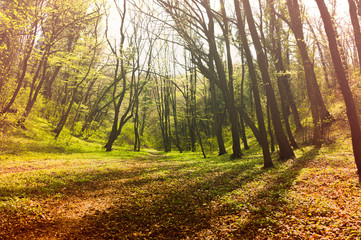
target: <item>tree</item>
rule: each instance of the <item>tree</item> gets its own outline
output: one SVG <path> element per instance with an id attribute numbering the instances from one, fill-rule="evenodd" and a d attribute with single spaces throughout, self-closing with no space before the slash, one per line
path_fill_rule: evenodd
<path id="1" fill-rule="evenodd" d="M 192 52 L 193 56 L 194 62 L 203 74 L 208 78 L 213 75 L 209 70 L 213 63 L 217 74 L 217 78 L 211 79 L 215 81 L 215 85 L 221 90 L 231 125 L 231 131 L 233 144 L 232 147 L 233 151 L 232 158 L 238 158 L 242 155 L 240 146 L 239 125 L 239 120 L 233 96 L 232 89 L 228 86 L 227 76 L 217 45 L 215 31 L 214 15 L 209 3 L 209 1 L 199 1 L 195 0 L 190 3 L 189 1 L 185 1 L 183 6 L 179 6 L 179 2 L 168 1 L 164 0 L 159 0 L 157 1 L 172 18 L 175 24 L 174 28 L 183 39 L 188 49 Z M 207 15 L 208 23 L 202 16 L 197 13 L 197 9 L 203 9 Z M 205 42 L 208 47 L 208 54 L 202 46 Z M 196 36 L 201 37 L 198 40 Z M 202 44 L 198 41 L 204 41 Z M 211 55 L 212 59 L 207 57 Z"/>
<path id="2" fill-rule="evenodd" d="M 270 107 L 271 115 L 276 137 L 280 150 L 280 159 L 288 159 L 294 157 L 293 151 L 283 130 L 282 124 L 279 111 L 278 106 L 275 95 L 270 78 L 267 66 L 267 58 L 264 53 L 259 36 L 257 32 L 255 24 L 252 13 L 251 7 L 248 0 L 243 0 L 243 4 L 248 24 L 251 34 L 254 46 L 256 50 L 258 64 L 260 69 L 262 78 L 263 84 Z"/>
<path id="3" fill-rule="evenodd" d="M 76 32 L 81 30 L 93 17 L 93 13 L 91 7 L 92 2 L 74 2 L 70 4 L 66 1 L 47 1 L 42 0 L 38 1 L 29 1 L 28 6 L 22 1 L 14 3 L 16 10 L 23 13 L 18 15 L 15 10 L 13 13 L 16 19 L 20 19 L 25 38 L 23 49 L 24 54 L 19 62 L 19 68 L 16 76 L 17 82 L 16 86 L 13 90 L 10 99 L 6 100 L 1 111 L 3 114 L 10 111 L 16 112 L 12 108 L 19 98 L 27 97 L 26 105 L 18 122 L 20 126 L 25 127 L 24 123 L 31 111 L 44 85 L 50 86 L 53 83 L 47 84 L 50 81 L 54 81 L 60 69 L 51 74 L 53 66 L 58 64 L 52 65 L 51 58 L 59 52 L 63 42 L 62 40 L 67 36 L 72 35 L 76 40 L 76 34 L 68 34 L 71 32 Z M 8 71 L 15 72 L 15 68 Z M 27 94 L 20 94 L 22 90 Z M 58 69 L 59 65 L 54 67 Z M 73 44 L 77 41 L 74 40 Z"/>
<path id="4" fill-rule="evenodd" d="M 141 68 L 139 60 L 142 50 L 147 49 L 145 55 L 148 63 L 150 63 L 153 56 L 152 51 L 154 40 L 150 39 L 150 42 L 144 40 L 139 32 L 141 29 L 141 20 L 134 17 L 131 20 L 133 27 L 131 35 L 127 38 L 128 34 L 126 25 L 127 23 L 127 1 L 123 0 L 123 3 L 121 7 L 115 0 L 114 2 L 118 13 L 120 17 L 120 39 L 118 45 L 112 44 L 108 36 L 108 21 L 107 19 L 106 34 L 107 41 L 115 61 L 114 67 L 115 65 L 113 80 L 111 84 L 112 92 L 112 101 L 114 109 L 114 114 L 112 128 L 105 146 L 106 151 L 111 151 L 113 144 L 120 134 L 124 126 L 133 116 L 136 103 L 147 82 L 150 80 L 151 76 L 149 66 L 144 78 L 138 73 L 144 71 Z"/>
<path id="5" fill-rule="evenodd" d="M 264 121 L 263 113 L 258 85 L 257 81 L 256 70 L 253 61 L 251 50 L 249 46 L 245 29 L 244 21 L 241 13 L 240 4 L 239 0 L 234 0 L 235 7 L 237 20 L 237 25 L 240 41 L 241 39 L 243 50 L 244 50 L 247 62 L 249 75 L 251 80 L 251 88 L 252 88 L 255 105 L 256 114 L 258 123 L 258 130 L 255 126 L 251 120 L 243 109 L 244 106 L 240 105 L 239 111 L 241 116 L 252 130 L 254 134 L 262 148 L 263 155 L 264 161 L 264 167 L 267 168 L 272 167 L 273 165 L 270 152 L 269 147 L 266 129 Z"/>
<path id="6" fill-rule="evenodd" d="M 282 115 L 284 120 L 285 125 L 287 134 L 291 144 L 295 148 L 297 148 L 297 144 L 293 136 L 288 117 L 289 115 L 289 102 L 288 98 L 292 92 L 288 96 L 287 91 L 288 79 L 288 75 L 285 68 L 281 46 L 281 22 L 279 22 L 274 13 L 274 2 L 275 1 L 271 0 L 269 4 L 271 9 L 271 17 L 270 21 L 271 35 L 271 47 L 277 73 L 277 83 L 279 91 L 281 102 Z"/>
<path id="7" fill-rule="evenodd" d="M 355 39 L 358 56 L 359 62 L 359 66 L 361 70 L 361 33 L 359 20 L 357 12 L 357 8 L 355 3 L 354 0 L 348 0 L 350 16 L 354 32 L 354 37 Z"/>
<path id="8" fill-rule="evenodd" d="M 159 120 L 160 127 L 162 135 L 163 143 L 164 147 L 164 151 L 167 152 L 171 151 L 171 126 L 170 119 L 171 111 L 170 113 L 171 97 L 171 87 L 172 87 L 170 79 L 166 76 L 155 77 L 155 82 L 156 86 L 153 88 L 153 92 L 156 103 Z"/>
<path id="9" fill-rule="evenodd" d="M 16 4 L 9 4 L 7 8 L 2 10 L 1 15 L 12 16 L 2 18 L 5 19 L 2 24 L 2 31 L 0 36 L 1 56 L 0 60 L 1 62 L 0 89 L 0 94 L 5 84 L 11 77 L 12 71 L 14 71 L 13 65 L 15 65 L 16 60 L 14 56 L 17 50 L 23 53 L 22 59 L 19 63 L 19 68 L 16 77 L 17 84 L 12 94 L 12 97 L 7 101 L 5 100 L 2 104 L 3 106 L 0 113 L 3 114 L 7 112 L 14 112 L 18 111 L 12 107 L 23 85 L 28 68 L 29 60 L 32 55 L 39 29 L 40 8 L 41 8 L 42 3 L 41 1 L 37 4 L 35 3 L 30 4 L 30 6 L 33 4 L 33 12 L 30 8 L 26 11 L 20 12 L 16 11 Z M 28 32 L 23 39 L 16 38 L 17 33 L 24 33 L 19 29 L 28 27 Z M 32 20 L 31 22 L 23 21 L 27 18 Z M 17 21 L 16 19 L 21 19 Z"/>
<path id="10" fill-rule="evenodd" d="M 318 6 L 327 36 L 332 58 L 340 87 L 346 106 L 346 111 L 349 123 L 351 130 L 352 143 L 355 161 L 358 171 L 359 180 L 361 183 L 361 130 L 359 121 L 357 111 L 354 100 L 353 95 L 349 86 L 347 76 L 341 57 L 338 47 L 337 40 L 335 30 L 332 24 L 332 20 L 324 1 L 322 0 L 315 0 Z"/>
<path id="11" fill-rule="evenodd" d="M 127 5 L 125 0 L 123 0 L 123 9 L 115 2 L 116 7 L 117 11 L 121 19 L 120 24 L 120 41 L 118 46 L 113 46 L 110 41 L 107 34 L 107 41 L 113 55 L 115 59 L 115 68 L 113 81 L 112 88 L 113 88 L 112 95 L 112 101 L 114 109 L 114 116 L 113 121 L 112 128 L 105 146 L 106 151 L 111 151 L 113 144 L 117 138 L 120 134 L 122 129 L 126 122 L 132 118 L 133 109 L 133 99 L 135 92 L 133 92 L 134 88 L 134 78 L 131 79 L 130 86 L 128 86 L 127 76 L 128 72 L 128 68 L 127 65 L 130 60 L 127 54 L 125 47 L 125 39 L 126 41 L 125 29 L 127 9 Z M 130 89 L 129 96 L 129 102 L 122 116 L 120 118 L 120 112 L 122 104 L 127 92 L 128 88 Z M 117 94 L 118 86 L 119 84 L 121 89 L 119 95 Z M 108 33 L 108 21 L 107 23 L 106 34 Z M 119 47 L 119 50 L 116 48 Z"/>
<path id="12" fill-rule="evenodd" d="M 97 73 L 92 73 L 92 70 L 95 64 L 97 57 L 99 45 L 98 40 L 98 26 L 100 21 L 101 15 L 99 14 L 95 22 L 94 26 L 94 30 L 93 34 L 94 42 L 90 42 L 89 46 L 85 42 L 85 46 L 81 46 L 84 47 L 89 48 L 91 52 L 85 51 L 84 56 L 80 57 L 81 65 L 89 60 L 88 66 L 83 70 L 85 70 L 83 74 L 80 70 L 82 67 L 77 70 L 73 71 L 76 75 L 74 77 L 74 81 L 71 87 L 72 88 L 71 97 L 66 110 L 62 115 L 56 127 L 53 131 L 55 134 L 55 138 L 58 138 L 69 116 L 70 112 L 78 97 L 80 90 L 81 85 L 87 81 L 88 77 Z M 87 59 L 87 57 L 90 53 L 91 55 L 90 59 Z M 81 104 L 81 100 L 78 103 L 79 107 Z M 92 77 L 96 79 L 95 75 Z M 76 53 L 80 55 L 82 53 Z M 75 60 L 72 58 L 73 62 Z M 58 69 L 57 67 L 55 71 Z"/>
<path id="13" fill-rule="evenodd" d="M 307 47 L 304 36 L 303 29 L 302 19 L 298 2 L 298 0 L 287 0 L 286 4 L 288 8 L 290 19 L 291 19 L 290 26 L 295 36 L 297 45 L 301 56 L 302 61 L 305 74 L 307 90 L 311 107 L 312 119 L 313 117 L 314 136 L 313 141 L 315 145 L 320 145 L 322 137 L 321 124 L 327 124 L 333 119 L 327 110 L 325 105 L 317 82 L 313 64 L 309 57 Z"/>

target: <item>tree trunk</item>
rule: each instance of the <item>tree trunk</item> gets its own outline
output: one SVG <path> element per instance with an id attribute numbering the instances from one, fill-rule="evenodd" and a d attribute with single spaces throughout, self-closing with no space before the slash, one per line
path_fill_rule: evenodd
<path id="1" fill-rule="evenodd" d="M 269 148 L 266 129 L 265 125 L 260 97 L 257 80 L 257 77 L 255 67 L 253 61 L 251 50 L 248 43 L 247 36 L 245 30 L 244 22 L 241 14 L 239 0 L 234 0 L 235 7 L 236 11 L 237 21 L 237 25 L 239 36 L 241 39 L 247 62 L 249 74 L 251 81 L 251 87 L 253 94 L 255 105 L 256 114 L 258 123 L 259 131 L 259 136 L 258 140 L 262 148 L 263 155 L 264 161 L 264 168 L 272 167 L 273 165 L 270 153 Z M 244 112 L 241 105 L 241 111 L 242 117 L 251 128 L 252 130 L 252 124 L 247 117 L 245 111 Z M 257 136 L 255 128 L 252 132 Z"/>
<path id="2" fill-rule="evenodd" d="M 245 122 L 251 130 L 257 141 L 262 148 L 263 144 L 263 137 L 262 139 L 261 134 L 256 125 L 244 110 L 240 107 L 238 108 L 237 109 L 240 116 Z"/>
<path id="3" fill-rule="evenodd" d="M 287 94 L 285 86 L 288 82 L 288 75 L 285 68 L 283 61 L 281 45 L 281 39 L 280 22 L 276 18 L 274 12 L 274 0 L 270 1 L 270 7 L 272 8 L 271 15 L 270 25 L 272 48 L 273 55 L 277 72 L 277 83 L 280 95 L 281 101 L 281 105 L 282 113 L 288 137 L 291 144 L 294 148 L 297 148 L 297 144 L 293 136 L 289 122 L 289 107 L 287 98 Z"/>
<path id="4" fill-rule="evenodd" d="M 67 108 L 66 112 L 62 115 L 60 120 L 56 127 L 53 131 L 56 135 L 55 134 L 55 139 L 58 138 L 67 120 L 73 105 L 75 101 L 76 88 L 75 90 L 74 88 L 73 95 L 73 96 Z"/>
<path id="5" fill-rule="evenodd" d="M 252 13 L 251 7 L 248 0 L 243 0 L 243 4 L 244 6 L 248 24 L 251 34 L 253 41 L 253 43 L 257 53 L 257 59 L 259 67 L 261 71 L 262 79 L 268 101 L 269 101 L 270 107 L 275 133 L 280 150 L 280 159 L 288 159 L 294 157 L 294 153 L 283 130 L 281 119 L 274 92 L 268 71 L 267 64 L 267 59 L 263 51 L 262 47 L 256 28 Z"/>
<path id="6" fill-rule="evenodd" d="M 234 101 L 232 97 L 234 93 L 231 93 L 232 89 L 230 89 L 227 83 L 227 79 L 223 64 L 221 59 L 217 50 L 217 45 L 215 41 L 214 28 L 213 15 L 211 11 L 209 4 L 206 10 L 207 10 L 207 14 L 209 18 L 209 30 L 207 38 L 209 44 L 210 50 L 210 54 L 213 56 L 215 64 L 219 79 L 219 81 L 216 81 L 216 84 L 221 91 L 223 96 L 226 108 L 228 112 L 229 120 L 231 124 L 231 133 L 233 142 L 232 147 L 233 152 L 232 154 L 232 158 L 240 158 L 242 154 L 240 146 L 239 125 L 239 121 L 237 112 Z"/>
<path id="7" fill-rule="evenodd" d="M 106 145 L 104 146 L 107 152 L 112 151 L 112 147 L 114 143 L 118 136 L 117 131 L 117 126 L 118 128 L 117 124 L 119 123 L 115 122 L 113 124 L 112 131 L 111 131 L 107 141 Z"/>
<path id="8" fill-rule="evenodd" d="M 212 72 L 212 76 L 209 78 L 210 86 L 210 92 L 213 115 L 214 127 L 217 140 L 218 148 L 219 152 L 219 156 L 223 155 L 227 153 L 225 148 L 223 136 L 223 132 L 222 123 L 220 115 L 220 110 L 217 104 L 217 98 L 215 82 L 215 74 L 216 73 Z M 209 69 L 212 71 L 214 69 L 213 60 L 212 56 L 209 56 L 210 59 L 209 64 L 210 64 Z"/>
<path id="9" fill-rule="evenodd" d="M 187 95 L 188 116 L 189 134 L 191 142 L 191 150 L 192 152 L 196 152 L 196 122 L 195 118 L 196 104 L 196 77 L 196 71 L 194 67 L 192 67 L 190 72 L 189 83 L 189 87 Z"/>
<path id="10" fill-rule="evenodd" d="M 174 130 L 175 138 L 174 142 L 180 153 L 184 152 L 183 151 L 183 150 L 180 143 L 179 133 L 178 124 L 177 107 L 177 100 L 176 89 L 175 87 L 172 91 L 171 97 L 171 101 L 172 105 L 173 114 Z"/>
<path id="11" fill-rule="evenodd" d="M 338 48 L 337 43 L 335 31 L 332 25 L 332 20 L 324 1 L 322 0 L 316 0 L 322 18 L 324 23 L 324 27 L 327 35 L 332 58 L 337 76 L 340 87 L 346 106 L 346 110 L 350 127 L 351 129 L 352 143 L 355 161 L 358 171 L 359 180 L 361 183 L 361 131 L 357 111 L 354 100 L 351 90 L 349 86 L 347 77 Z"/>
<path id="12" fill-rule="evenodd" d="M 361 69 L 361 33 L 359 21 L 357 13 L 357 9 L 354 0 L 348 0 L 349 5 L 349 9 L 351 20 L 353 26 L 354 34 L 355 41 L 358 55 L 359 62 L 359 66 Z"/>
<path id="13" fill-rule="evenodd" d="M 136 107 L 135 105 L 134 123 L 134 151 L 140 151 L 140 143 L 139 126 L 139 117 L 138 113 L 139 109 L 139 103 L 137 102 L 135 103 Z M 138 100 L 139 99 L 135 100 L 138 101 Z"/>
<path id="14" fill-rule="evenodd" d="M 275 147 L 276 143 L 275 142 L 274 133 L 272 127 L 272 119 L 271 115 L 270 108 L 268 101 L 267 101 L 266 105 L 267 117 L 267 123 L 268 131 L 270 138 L 270 149 L 272 153 L 275 152 Z"/>
<path id="15" fill-rule="evenodd" d="M 171 151 L 171 138 L 169 129 L 170 125 L 169 118 L 170 111 L 169 107 L 170 95 L 169 83 L 168 79 L 166 79 L 162 77 L 160 77 L 159 82 L 157 78 L 155 79 L 156 81 L 156 86 L 154 89 L 154 95 L 156 100 L 157 110 L 159 118 L 159 122 L 162 135 L 164 149 L 165 153 Z"/>
<path id="16" fill-rule="evenodd" d="M 242 70 L 241 85 L 241 108 L 244 108 L 244 89 L 245 71 L 244 55 L 244 51 L 242 48 L 241 50 Z M 249 148 L 248 142 L 247 139 L 245 126 L 243 117 L 241 115 L 240 117 L 241 130 L 242 142 L 243 140 L 245 150 L 248 150 Z"/>
<path id="17" fill-rule="evenodd" d="M 292 30 L 295 36 L 297 45 L 299 50 L 303 65 L 305 73 L 306 82 L 309 99 L 311 106 L 311 110 L 313 119 L 314 131 L 314 137 L 313 141 L 315 145 L 320 145 L 322 137 L 321 130 L 321 124 L 329 123 L 333 118 L 327 110 L 325 105 L 317 82 L 313 64 L 310 59 L 304 37 L 300 11 L 299 7 L 298 0 L 287 0 L 287 5 L 289 13 L 291 18 Z"/>

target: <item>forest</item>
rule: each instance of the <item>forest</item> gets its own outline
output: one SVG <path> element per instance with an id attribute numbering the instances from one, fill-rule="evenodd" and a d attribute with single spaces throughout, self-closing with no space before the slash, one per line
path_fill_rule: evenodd
<path id="1" fill-rule="evenodd" d="M 40 0 L 1 0 L 0 5 L 0 239 L 361 239 L 361 128 L 359 119 L 361 108 L 361 0 Z"/>

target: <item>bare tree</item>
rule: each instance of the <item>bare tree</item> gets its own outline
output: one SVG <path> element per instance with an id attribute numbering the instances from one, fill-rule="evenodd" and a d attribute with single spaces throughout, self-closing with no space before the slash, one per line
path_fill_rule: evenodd
<path id="1" fill-rule="evenodd" d="M 156 0 L 166 11 L 172 18 L 175 24 L 174 28 L 183 39 L 188 49 L 192 52 L 193 56 L 194 62 L 200 70 L 205 76 L 211 77 L 212 73 L 210 71 L 212 64 L 216 71 L 217 77 L 212 79 L 217 87 L 221 90 L 231 125 L 231 131 L 233 143 L 232 147 L 233 151 L 232 158 L 238 158 L 242 155 L 240 146 L 239 121 L 237 112 L 233 96 L 232 89 L 229 87 L 227 75 L 220 55 L 216 40 L 215 29 L 215 25 L 214 21 L 215 17 L 208 1 L 201 1 L 195 0 L 191 1 L 184 1 L 181 6 L 180 3 L 166 0 Z M 203 46 L 205 43 L 208 47 L 208 53 L 206 50 Z M 206 19 L 203 13 L 207 15 Z M 198 39 L 194 36 L 201 37 Z M 205 22 L 207 18 L 209 22 Z M 202 10 L 198 12 L 201 8 Z"/>
<path id="2" fill-rule="evenodd" d="M 111 151 L 113 144 L 120 134 L 123 127 L 133 116 L 135 103 L 135 100 L 143 90 L 146 80 L 141 84 L 139 84 L 140 79 L 137 78 L 136 74 L 139 70 L 137 64 L 131 66 L 136 55 L 133 51 L 138 51 L 131 46 L 131 45 L 126 48 L 126 33 L 127 0 L 123 0 L 123 3 L 121 7 L 115 0 L 114 2 L 118 13 L 121 19 L 120 22 L 120 41 L 118 45 L 112 45 L 108 36 L 108 23 L 106 30 L 107 41 L 115 60 L 115 67 L 113 81 L 111 85 L 112 91 L 112 101 L 114 109 L 114 115 L 111 132 L 110 133 L 106 145 L 105 144 L 106 151 Z M 130 37 L 130 43 L 138 40 L 134 32 Z M 127 104 L 125 100 L 128 94 Z M 131 76 L 128 78 L 128 73 Z"/>

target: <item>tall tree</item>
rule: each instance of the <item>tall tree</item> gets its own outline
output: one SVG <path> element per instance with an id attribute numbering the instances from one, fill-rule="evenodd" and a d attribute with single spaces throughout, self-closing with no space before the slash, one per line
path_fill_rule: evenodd
<path id="1" fill-rule="evenodd" d="M 134 63 L 133 58 L 137 55 L 133 53 L 138 49 L 134 49 L 132 45 L 133 41 L 137 41 L 136 33 L 131 34 L 129 42 L 130 44 L 127 48 L 126 42 L 127 30 L 125 25 L 127 22 L 126 18 L 127 16 L 127 1 L 123 0 L 122 7 L 116 1 L 114 2 L 118 13 L 120 17 L 120 39 L 118 45 L 113 45 L 108 37 L 108 20 L 106 27 L 106 35 L 108 44 L 115 59 L 113 81 L 111 85 L 112 91 L 112 101 L 114 109 L 114 114 L 112 128 L 105 146 L 106 151 L 111 151 L 113 144 L 120 134 L 124 126 L 133 116 L 135 103 L 135 99 L 142 91 L 146 82 L 138 84 L 139 79 L 137 79 L 136 74 L 139 70 L 137 66 L 131 65 Z M 125 103 L 126 96 L 128 96 L 126 105 Z M 125 109 L 121 109 L 122 106 Z"/>
<path id="2" fill-rule="evenodd" d="M 315 0 L 318 6 L 324 25 L 325 31 L 327 35 L 330 50 L 335 69 L 340 87 L 346 106 L 346 111 L 348 118 L 349 124 L 351 129 L 352 143 L 355 161 L 358 171 L 359 180 L 361 183 L 361 130 L 358 115 L 353 96 L 352 92 L 348 83 L 347 75 L 345 70 L 337 44 L 337 40 L 334 27 L 333 28 L 331 16 L 324 1 L 325 0 Z"/>
<path id="3" fill-rule="evenodd" d="M 267 66 L 267 58 L 264 53 L 260 39 L 258 34 L 250 5 L 249 0 L 243 0 L 243 4 L 248 24 L 251 34 L 254 46 L 256 50 L 258 64 L 260 69 L 264 88 L 270 105 L 270 109 L 272 117 L 272 122 L 274 127 L 275 133 L 276 138 L 280 149 L 280 159 L 288 159 L 294 157 L 294 153 L 288 140 L 284 132 L 282 125 L 280 114 L 273 87 L 270 78 Z"/>
<path id="4" fill-rule="evenodd" d="M 0 87 L 0 94 L 5 95 L 2 91 L 5 84 L 11 76 L 11 72 L 13 71 L 16 60 L 15 55 L 22 56 L 22 60 L 18 62 L 19 66 L 17 70 L 16 79 L 16 86 L 9 100 L 2 99 L 2 103 L 1 114 L 12 111 L 18 111 L 15 109 L 11 109 L 18 96 L 20 91 L 24 84 L 25 77 L 28 70 L 29 62 L 30 59 L 33 54 L 36 41 L 36 36 L 39 35 L 39 22 L 41 7 L 41 1 L 37 4 L 28 4 L 33 7 L 23 12 L 24 16 L 15 10 L 19 7 L 15 3 L 7 5 L 7 9 L 3 9 L 4 13 L 3 14 L 9 15 L 9 18 L 5 18 L 2 22 L 0 38 L 0 44 L 1 48 L 0 53 L 1 55 L 0 60 L 1 64 Z M 16 35 L 20 35 L 19 32 L 25 36 L 21 44 L 21 39 L 16 39 Z M 24 28 L 28 27 L 27 33 L 22 33 L 19 28 Z M 23 23 L 22 21 L 27 18 L 31 19 L 33 21 Z M 14 53 L 19 50 L 19 55 Z M 21 20 L 15 21 L 20 18 Z M 23 45 L 21 47 L 17 45 Z"/>
<path id="5" fill-rule="evenodd" d="M 354 0 L 348 0 L 349 6 L 349 10 L 352 24 L 354 32 L 354 36 L 357 50 L 359 62 L 359 66 L 361 70 L 361 33 L 359 20 L 357 12 L 357 8 Z"/>
<path id="6" fill-rule="evenodd" d="M 243 108 L 245 107 L 244 100 L 245 96 L 244 92 L 245 74 L 245 65 L 244 54 L 244 50 L 242 49 L 240 49 L 241 53 L 241 59 L 242 63 L 241 72 L 242 70 L 241 77 L 241 86 L 240 99 L 241 97 L 240 104 L 241 108 Z M 242 140 L 244 145 L 245 150 L 248 150 L 249 148 L 248 142 L 246 134 L 246 130 L 244 122 L 244 120 L 241 115 L 240 117 L 241 131 Z"/>
<path id="7" fill-rule="evenodd" d="M 274 57 L 275 66 L 277 73 L 277 83 L 281 101 L 282 116 L 283 116 L 287 134 L 291 144 L 295 148 L 297 148 L 297 144 L 293 136 L 291 128 L 289 122 L 289 102 L 288 98 L 286 85 L 288 85 L 288 75 L 284 64 L 282 51 L 281 44 L 281 23 L 276 17 L 274 13 L 274 0 L 270 0 L 269 6 L 272 9 L 271 12 L 270 26 L 271 30 L 271 41 L 273 57 Z"/>
<path id="8" fill-rule="evenodd" d="M 264 120 L 262 107 L 258 85 L 257 80 L 256 69 L 254 65 L 251 50 L 247 38 L 244 21 L 241 12 L 240 4 L 239 0 L 234 0 L 235 7 L 237 20 L 237 25 L 239 36 L 237 36 L 241 39 L 243 50 L 244 50 L 247 62 L 249 75 L 251 80 L 251 88 L 252 88 L 258 125 L 259 130 L 253 127 L 253 132 L 257 139 L 258 135 L 258 140 L 262 148 L 263 155 L 264 161 L 264 167 L 267 168 L 272 167 L 273 165 L 270 152 L 269 147 L 266 129 Z M 244 106 L 241 105 L 240 108 L 242 117 L 248 125 L 248 126 L 252 127 L 254 125 L 243 109 Z"/>
<path id="9" fill-rule="evenodd" d="M 203 1 L 193 0 L 192 4 L 188 1 L 184 2 L 182 7 L 179 6 L 180 2 L 176 2 L 168 0 L 156 0 L 172 18 L 175 24 L 174 28 L 186 43 L 188 49 L 192 52 L 193 56 L 194 62 L 204 75 L 212 76 L 209 71 L 211 63 L 208 57 L 210 54 L 212 57 L 212 65 L 214 61 L 214 66 L 217 74 L 217 78 L 214 78 L 215 84 L 220 90 L 222 93 L 225 104 L 228 114 L 229 120 L 231 124 L 232 146 L 233 151 L 232 158 L 239 158 L 242 154 L 240 145 L 239 121 L 238 117 L 232 91 L 228 85 L 228 79 L 218 47 L 216 39 L 215 30 L 214 15 L 210 5 L 209 1 Z M 205 41 L 209 50 L 208 54 L 205 50 L 200 41 Z M 202 11 L 207 15 L 206 19 L 201 13 Z M 198 40 L 195 36 L 196 35 L 200 37 Z M 205 75 L 204 71 L 208 72 Z M 192 30 L 190 34 L 190 29 Z"/>
<path id="10" fill-rule="evenodd" d="M 322 136 L 321 128 L 321 124 L 327 123 L 333 119 L 332 117 L 326 108 L 317 82 L 313 64 L 309 56 L 304 36 L 302 18 L 299 5 L 298 0 L 287 0 L 286 4 L 288 8 L 289 14 L 291 21 L 290 25 L 293 32 L 295 36 L 297 45 L 299 50 L 303 65 L 305 73 L 306 83 L 309 99 L 311 106 L 311 110 L 313 121 L 314 132 L 314 136 L 313 140 L 315 145 L 320 145 Z"/>
<path id="11" fill-rule="evenodd" d="M 206 11 L 209 20 L 208 25 L 208 31 L 204 34 L 206 34 L 209 46 L 209 52 L 212 56 L 214 61 L 218 76 L 218 81 L 215 82 L 218 87 L 222 92 L 231 125 L 231 131 L 233 143 L 232 148 L 233 151 L 232 156 L 234 158 L 238 158 L 242 156 L 240 145 L 240 140 L 239 121 L 234 99 L 233 88 L 233 84 L 229 85 L 227 82 L 227 78 L 225 70 L 220 56 L 218 51 L 215 36 L 215 28 L 213 19 L 214 17 L 209 2 L 209 1 L 201 2 Z"/>
<path id="12" fill-rule="evenodd" d="M 88 65 L 85 69 L 84 67 L 85 72 L 80 74 L 80 69 L 72 71 L 76 73 L 72 87 L 71 97 L 66 110 L 62 115 L 56 127 L 53 131 L 55 134 L 55 138 L 58 138 L 62 130 L 66 123 L 73 106 L 77 100 L 75 99 L 79 97 L 78 94 L 79 94 L 81 85 L 85 83 L 90 75 L 92 75 L 91 72 L 95 64 L 97 57 L 97 53 L 99 53 L 98 48 L 98 27 L 100 20 L 101 15 L 97 15 L 99 16 L 95 22 L 93 35 L 95 41 L 89 45 L 81 46 L 84 47 L 89 48 L 91 52 L 86 50 L 83 54 L 86 55 L 81 57 L 81 63 L 87 63 L 86 59 L 89 54 L 91 54 Z M 79 102 L 79 106 L 82 104 Z M 78 75 L 82 75 L 81 77 Z M 97 77 L 92 77 L 95 78 Z"/>

